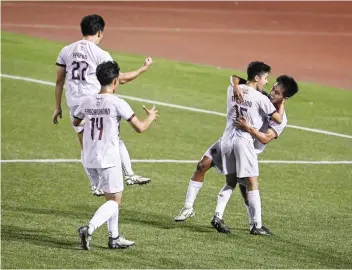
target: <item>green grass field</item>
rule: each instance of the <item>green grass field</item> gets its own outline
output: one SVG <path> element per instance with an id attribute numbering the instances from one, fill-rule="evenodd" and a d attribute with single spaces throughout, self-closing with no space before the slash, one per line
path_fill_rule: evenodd
<path id="1" fill-rule="evenodd" d="M 137 173 L 152 177 L 153 181 L 150 185 L 138 187 L 126 187 L 120 214 L 120 232 L 136 242 L 136 246 L 128 250 L 108 250 L 106 224 L 94 234 L 92 250 L 88 252 L 80 250 L 76 229 L 87 221 L 104 200 L 90 195 L 86 178 L 80 163 L 2 163 L 1 176 L 1 258 L 2 268 L 352 268 L 352 234 L 350 229 L 352 221 L 352 165 L 265 164 L 261 164 L 261 193 L 264 223 L 274 232 L 275 236 L 264 238 L 250 235 L 247 229 L 247 215 L 237 190 L 224 213 L 226 222 L 234 232 L 230 235 L 219 234 L 209 225 L 216 203 L 216 196 L 223 184 L 223 177 L 214 171 L 209 171 L 195 206 L 196 217 L 183 223 L 175 223 L 173 219 L 183 205 L 185 194 L 195 164 L 137 163 L 133 167 Z M 54 108 L 54 87 L 2 77 L 2 140 L 2 160 L 23 159 L 78 159 L 80 154 L 77 140 L 71 127 L 66 105 L 64 105 L 64 117 L 56 127 L 50 122 Z M 131 83 L 120 87 L 119 92 L 126 95 L 225 113 L 228 78 L 235 71 L 155 59 L 150 71 Z M 225 124 L 225 117 L 159 106 L 160 118 L 146 134 L 136 134 L 125 122 L 122 126 L 122 136 L 133 159 L 156 159 L 197 160 L 209 146 L 222 134 Z M 299 94 L 286 104 L 289 124 L 352 135 L 352 92 L 301 83 Z M 2 32 L 1 73 L 55 82 L 55 60 L 63 44 Z M 287 128 L 280 139 L 270 144 L 260 160 L 322 160 L 329 161 L 352 160 L 352 139 L 338 137 Z M 113 52 L 123 71 L 135 69 L 143 63 L 144 57 Z M 142 102 L 128 101 L 138 115 L 143 116 Z"/>

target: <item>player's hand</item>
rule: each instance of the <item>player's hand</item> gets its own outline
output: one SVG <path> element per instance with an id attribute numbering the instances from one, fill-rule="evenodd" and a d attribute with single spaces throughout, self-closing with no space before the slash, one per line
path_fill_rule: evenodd
<path id="1" fill-rule="evenodd" d="M 240 117 L 235 121 L 235 125 L 236 127 L 248 132 L 251 126 L 247 119 L 243 117 Z"/>
<path id="2" fill-rule="evenodd" d="M 145 60 L 145 61 L 143 66 L 147 68 L 145 69 L 147 69 L 151 66 L 153 62 L 151 57 L 147 57 Z"/>
<path id="3" fill-rule="evenodd" d="M 235 101 L 240 104 L 242 104 L 244 102 L 244 98 L 243 91 L 238 85 L 234 85 L 233 88 L 233 92 Z"/>
<path id="4" fill-rule="evenodd" d="M 152 105 L 154 106 L 151 109 L 147 109 L 144 105 L 143 108 L 149 117 L 151 117 L 155 122 L 158 116 L 158 110 L 155 109 L 155 105 Z"/>
<path id="5" fill-rule="evenodd" d="M 52 118 L 52 120 L 54 124 L 58 124 L 58 117 L 62 118 L 62 109 L 60 108 L 58 109 L 56 109 Z"/>

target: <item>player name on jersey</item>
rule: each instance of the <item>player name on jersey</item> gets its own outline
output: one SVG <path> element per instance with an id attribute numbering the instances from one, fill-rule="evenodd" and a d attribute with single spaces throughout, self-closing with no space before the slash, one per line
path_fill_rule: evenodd
<path id="1" fill-rule="evenodd" d="M 92 109 L 87 109 L 89 108 L 85 109 L 85 114 L 94 115 L 110 115 L 110 109 L 108 108 Z"/>
<path id="2" fill-rule="evenodd" d="M 81 58 L 85 60 L 87 60 L 88 56 L 87 58 L 87 55 L 85 55 L 79 52 L 73 52 L 72 56 L 74 57 L 72 58 Z"/>

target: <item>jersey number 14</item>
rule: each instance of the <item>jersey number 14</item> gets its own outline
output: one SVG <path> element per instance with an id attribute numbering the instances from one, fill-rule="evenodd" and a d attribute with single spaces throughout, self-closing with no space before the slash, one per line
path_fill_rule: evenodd
<path id="1" fill-rule="evenodd" d="M 90 119 L 91 123 L 91 139 L 94 140 L 95 134 L 95 127 L 99 132 L 98 140 L 102 140 L 103 130 L 103 117 L 98 117 L 96 118 L 92 118 Z"/>

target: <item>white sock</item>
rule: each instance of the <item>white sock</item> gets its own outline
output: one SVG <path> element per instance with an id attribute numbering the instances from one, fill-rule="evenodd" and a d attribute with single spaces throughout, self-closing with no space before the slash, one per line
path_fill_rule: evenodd
<path id="1" fill-rule="evenodd" d="M 89 180 L 91 184 L 91 186 L 94 186 L 94 183 L 90 174 L 87 169 L 87 168 L 84 167 L 83 162 L 83 150 L 81 150 L 81 160 L 83 168 L 85 172 L 88 177 Z"/>
<path id="2" fill-rule="evenodd" d="M 199 182 L 191 180 L 190 180 L 186 196 L 185 204 L 185 208 L 192 208 L 196 199 L 197 195 L 203 184 L 203 182 Z"/>
<path id="3" fill-rule="evenodd" d="M 244 203 L 245 208 L 246 208 L 249 220 L 250 229 L 251 229 L 254 223 L 252 214 L 251 213 L 250 209 L 248 205 Z"/>
<path id="4" fill-rule="evenodd" d="M 260 197 L 259 190 L 250 190 L 252 191 L 248 191 L 248 200 L 249 208 L 251 215 L 253 219 L 253 223 L 256 223 L 256 227 L 259 228 L 263 227 L 262 226 L 261 211 L 261 202 Z"/>
<path id="5" fill-rule="evenodd" d="M 104 203 L 95 213 L 92 219 L 89 221 L 88 226 L 89 226 L 88 233 L 91 234 L 98 228 L 103 224 L 109 220 L 114 214 L 118 214 L 118 203 L 114 201 L 110 200 Z"/>
<path id="6" fill-rule="evenodd" d="M 228 202 L 231 197 L 233 190 L 234 189 L 230 186 L 229 185 L 225 184 L 219 193 L 217 197 L 217 204 L 215 212 L 215 215 L 219 217 L 221 219 L 223 219 L 223 215 Z"/>
<path id="7" fill-rule="evenodd" d="M 119 210 L 119 206 L 118 204 L 117 210 L 110 218 L 107 222 L 108 229 L 109 235 L 109 236 L 113 238 L 117 238 L 119 235 L 118 226 Z"/>
<path id="8" fill-rule="evenodd" d="M 128 175 L 134 175 L 134 173 L 132 169 L 131 161 L 129 153 L 123 141 L 121 140 L 119 140 L 119 152 L 121 160 L 122 166 L 123 171 L 125 176 Z"/>

